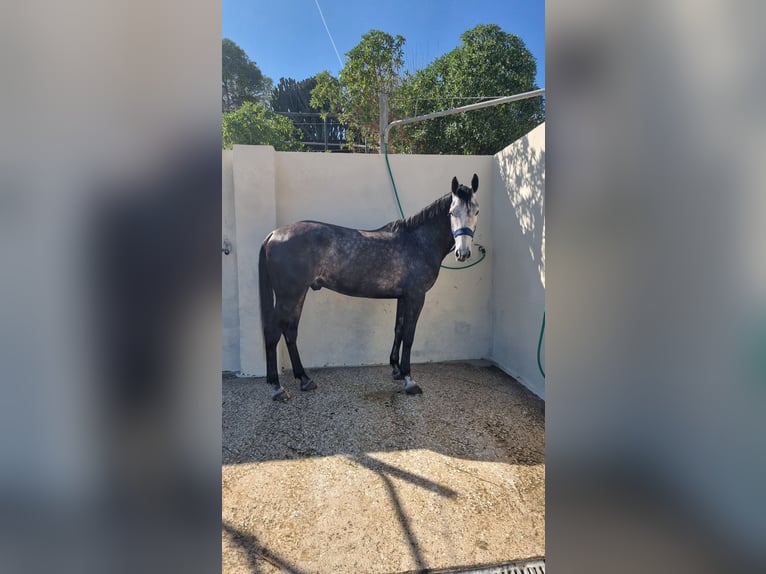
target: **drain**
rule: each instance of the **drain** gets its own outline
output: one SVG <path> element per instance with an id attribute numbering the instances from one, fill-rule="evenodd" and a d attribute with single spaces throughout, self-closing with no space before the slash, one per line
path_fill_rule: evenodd
<path id="1" fill-rule="evenodd" d="M 434 574 L 530 574 L 545 574 L 545 564 L 544 560 L 539 559 L 534 561 L 507 563 L 491 566 L 473 567 L 435 571 Z"/>

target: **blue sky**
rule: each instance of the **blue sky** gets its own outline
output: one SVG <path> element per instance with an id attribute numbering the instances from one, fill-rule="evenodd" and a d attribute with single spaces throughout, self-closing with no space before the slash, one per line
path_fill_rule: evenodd
<path id="1" fill-rule="evenodd" d="M 544 19 L 544 0 L 387 0 L 380 2 L 369 0 L 317 0 L 341 58 L 360 41 L 362 35 L 371 29 L 378 29 L 393 35 L 400 34 L 406 39 L 404 69 L 411 72 L 426 66 L 436 58 L 448 52 L 460 44 L 460 34 L 479 24 L 498 24 L 504 31 L 518 35 L 537 59 L 537 85 L 545 88 Z M 222 35 L 238 44 L 259 67 L 276 84 L 281 76 L 301 80 L 327 69 L 336 77 L 341 66 L 317 8 L 316 0 L 222 0 Z"/>

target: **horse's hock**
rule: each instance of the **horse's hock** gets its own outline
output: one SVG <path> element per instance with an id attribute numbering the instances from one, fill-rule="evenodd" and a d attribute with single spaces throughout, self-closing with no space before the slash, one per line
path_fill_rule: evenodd
<path id="1" fill-rule="evenodd" d="M 544 402 L 488 362 L 417 364 L 418 379 L 426 390 L 424 396 L 406 396 L 391 378 L 389 366 L 320 369 L 313 375 L 320 392 L 298 393 L 288 403 L 272 403 L 265 379 L 225 379 L 223 386 L 223 572 L 402 572 L 527 560 L 544 556 Z"/>

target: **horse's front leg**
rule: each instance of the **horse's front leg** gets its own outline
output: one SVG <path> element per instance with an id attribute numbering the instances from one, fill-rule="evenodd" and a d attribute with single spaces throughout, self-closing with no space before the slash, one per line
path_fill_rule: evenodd
<path id="1" fill-rule="evenodd" d="M 390 364 L 392 367 L 392 376 L 394 380 L 402 380 L 403 376 L 401 372 L 399 361 L 399 355 L 401 346 L 404 321 L 404 308 L 402 297 L 397 300 L 397 305 L 393 346 L 390 357 Z"/>
<path id="2" fill-rule="evenodd" d="M 425 293 L 404 297 L 402 340 L 403 345 L 402 349 L 400 367 L 401 374 L 404 379 L 404 391 L 408 394 L 418 394 L 422 393 L 422 389 L 412 381 L 410 374 L 410 357 L 411 349 L 414 339 L 415 327 L 424 303 Z"/>

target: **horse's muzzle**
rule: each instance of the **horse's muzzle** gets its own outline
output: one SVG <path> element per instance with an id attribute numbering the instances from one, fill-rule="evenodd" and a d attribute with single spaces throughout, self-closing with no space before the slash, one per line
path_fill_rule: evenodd
<path id="1" fill-rule="evenodd" d="M 453 231 L 453 237 L 456 239 L 456 243 L 462 243 L 465 245 L 462 249 L 456 246 L 455 255 L 458 261 L 462 262 L 469 258 L 471 254 L 470 247 L 468 247 L 468 241 L 457 241 L 460 236 L 465 236 L 473 238 L 474 234 L 474 230 L 468 227 L 463 227 Z"/>

